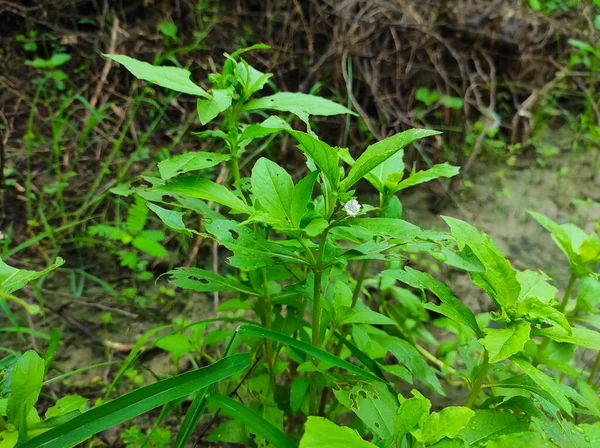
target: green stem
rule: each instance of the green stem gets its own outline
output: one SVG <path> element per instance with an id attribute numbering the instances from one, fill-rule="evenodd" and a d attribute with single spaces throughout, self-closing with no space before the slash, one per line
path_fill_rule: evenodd
<path id="1" fill-rule="evenodd" d="M 313 296 L 312 319 L 312 345 L 316 347 L 320 347 L 320 332 L 322 309 L 320 304 L 321 298 L 321 284 L 324 270 L 323 263 L 324 252 L 327 238 L 330 229 L 328 226 L 322 234 L 319 246 L 318 254 L 314 268 L 314 283 Z M 317 371 L 312 376 L 310 389 L 309 404 L 310 415 L 316 415 L 318 409 L 317 384 Z"/>
<path id="2" fill-rule="evenodd" d="M 483 362 L 480 367 L 475 381 L 468 397 L 465 404 L 466 407 L 472 408 L 481 390 L 483 384 L 487 375 L 489 367 L 489 356 L 487 350 L 484 350 L 484 357 Z"/>
<path id="3" fill-rule="evenodd" d="M 596 374 L 600 365 L 600 351 L 598 351 L 597 354 L 594 364 L 590 373 L 590 375 L 587 382 L 591 385 L 593 382 Z"/>
<path id="4" fill-rule="evenodd" d="M 572 273 L 570 277 L 568 285 L 560 305 L 558 309 L 561 313 L 565 310 L 571 295 L 574 285 L 576 279 L 576 275 Z"/>

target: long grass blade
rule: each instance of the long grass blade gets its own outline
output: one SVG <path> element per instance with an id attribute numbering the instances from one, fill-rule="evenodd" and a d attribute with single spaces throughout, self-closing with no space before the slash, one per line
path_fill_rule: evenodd
<path id="1" fill-rule="evenodd" d="M 238 334 L 243 334 L 256 336 L 273 340 L 280 343 L 288 345 L 309 355 L 315 358 L 354 373 L 366 379 L 378 381 L 383 381 L 382 379 L 344 360 L 318 348 L 312 345 L 289 337 L 274 331 L 252 325 L 244 325 L 237 329 Z"/>
<path id="2" fill-rule="evenodd" d="M 230 417 L 242 421 L 246 426 L 257 434 L 263 437 L 274 446 L 278 448 L 297 448 L 297 444 L 288 436 L 252 410 L 231 398 L 221 394 L 212 394 L 208 396 L 208 402 L 221 408 L 222 412 Z"/>
<path id="3" fill-rule="evenodd" d="M 249 367 L 251 357 L 247 354 L 239 354 L 225 358 L 209 366 L 175 376 L 141 388 L 84 413 L 63 424 L 25 442 L 18 445 L 18 448 L 63 448 L 75 445 L 95 434 L 167 403 L 190 395 L 206 387 Z"/>

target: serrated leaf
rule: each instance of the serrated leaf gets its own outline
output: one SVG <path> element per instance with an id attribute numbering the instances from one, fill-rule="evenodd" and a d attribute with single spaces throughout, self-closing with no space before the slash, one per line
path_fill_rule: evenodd
<path id="1" fill-rule="evenodd" d="M 516 276 L 521 288 L 518 300 L 520 302 L 530 297 L 534 297 L 538 299 L 542 302 L 551 302 L 556 296 L 557 290 L 558 289 L 548 283 L 549 277 L 542 272 L 537 272 L 529 270 L 517 272 Z"/>
<path id="2" fill-rule="evenodd" d="M 305 431 L 300 441 L 299 448 L 374 448 L 377 446 L 362 439 L 356 431 L 350 428 L 337 426 L 336 424 L 324 418 L 320 417 L 310 416 L 305 425 Z"/>
<path id="3" fill-rule="evenodd" d="M 418 392 L 418 391 L 414 390 L 412 392 L 414 396 L 408 399 L 402 401 L 395 417 L 395 428 L 397 440 L 401 441 L 403 437 L 415 428 L 422 420 L 428 416 L 431 405 L 430 401 Z"/>
<path id="4" fill-rule="evenodd" d="M 167 272 L 172 277 L 168 280 L 176 286 L 185 289 L 201 292 L 232 291 L 250 295 L 258 295 L 253 289 L 241 283 L 232 277 L 225 277 L 210 271 L 193 267 L 186 268 L 180 267 Z"/>
<path id="5" fill-rule="evenodd" d="M 586 276 L 581 280 L 577 290 L 577 301 L 576 310 L 588 313 L 594 313 L 600 301 L 600 282 L 592 276 Z"/>
<path id="6" fill-rule="evenodd" d="M 295 185 L 292 192 L 292 198 L 290 210 L 290 217 L 294 226 L 299 228 L 302 217 L 306 214 L 308 206 L 312 199 L 313 189 L 318 176 L 318 171 L 313 171 L 308 174 Z"/>
<path id="7" fill-rule="evenodd" d="M 439 298 L 442 303 L 439 306 L 431 303 L 423 304 L 426 308 L 443 315 L 470 328 L 479 336 L 484 336 L 478 324 L 472 311 L 455 297 L 452 292 L 447 286 L 433 278 L 431 275 L 411 268 L 407 266 L 404 270 L 389 270 L 383 271 L 383 274 L 405 283 L 414 288 L 422 290 L 429 290 Z"/>
<path id="8" fill-rule="evenodd" d="M 448 178 L 453 177 L 459 174 L 460 168 L 455 166 L 450 165 L 446 163 L 435 165 L 429 169 L 413 173 L 407 178 L 398 183 L 393 189 L 395 191 L 400 191 L 422 183 L 425 183 L 438 178 Z"/>
<path id="9" fill-rule="evenodd" d="M 466 407 L 458 406 L 451 406 L 443 409 L 439 412 L 435 412 L 430 415 L 421 422 L 419 430 L 412 430 L 411 433 L 419 442 L 427 446 L 431 446 L 445 437 L 452 439 L 456 437 L 461 430 L 466 427 L 469 422 L 474 415 L 474 411 Z"/>
<path id="10" fill-rule="evenodd" d="M 57 257 L 53 263 L 45 269 L 41 271 L 34 271 L 15 268 L 7 264 L 0 258 L 0 292 L 11 294 L 15 291 L 21 288 L 32 281 L 37 279 L 45 275 L 51 271 L 61 266 L 65 263 L 64 259 Z"/>
<path id="11" fill-rule="evenodd" d="M 252 170 L 251 181 L 252 189 L 255 199 L 262 205 L 266 212 L 278 220 L 285 223 L 287 219 L 291 224 L 291 210 L 292 198 L 294 187 L 291 176 L 281 167 L 275 163 L 263 157 L 256 162 Z"/>
<path id="12" fill-rule="evenodd" d="M 129 234 L 134 236 L 139 234 L 145 226 L 148 218 L 148 213 L 149 211 L 145 200 L 139 196 L 136 196 L 134 204 L 131 205 L 128 210 L 127 225 L 127 230 Z"/>
<path id="13" fill-rule="evenodd" d="M 231 87 L 227 89 L 213 89 L 211 92 L 213 97 L 209 99 L 197 99 L 197 110 L 198 116 L 202 125 L 206 125 L 232 104 L 232 96 L 234 92 L 233 88 Z"/>
<path id="14" fill-rule="evenodd" d="M 549 304 L 541 301 L 535 297 L 530 297 L 517 304 L 517 314 L 526 318 L 530 322 L 537 324 L 546 323 L 552 325 L 557 325 L 561 327 L 566 331 L 570 333 L 571 331 L 571 327 L 565 315 L 560 311 Z"/>
<path id="15" fill-rule="evenodd" d="M 559 407 L 572 417 L 572 408 L 571 404 L 560 387 L 552 378 L 545 374 L 523 359 L 518 357 L 515 357 L 510 360 L 525 372 L 526 375 L 544 391 L 549 394 Z"/>
<path id="16" fill-rule="evenodd" d="M 304 132 L 289 130 L 289 134 L 293 136 L 299 143 L 299 149 L 305 153 L 317 166 L 319 169 L 330 182 L 333 187 L 336 187 L 339 181 L 340 172 L 339 163 L 339 158 L 337 149 L 330 146 L 326 143 Z"/>
<path id="17" fill-rule="evenodd" d="M 578 327 L 572 327 L 570 335 L 565 329 L 559 327 L 550 327 L 533 331 L 533 336 L 543 336 L 558 342 L 573 344 L 588 348 L 594 350 L 600 350 L 600 332 Z"/>
<path id="18" fill-rule="evenodd" d="M 480 287 L 503 309 L 507 309 L 517 301 L 521 288 L 516 276 L 516 272 L 504 254 L 487 234 L 480 232 L 474 227 L 463 221 L 446 216 L 442 216 L 451 229 L 452 233 L 461 249 L 465 246 L 469 247 L 475 255 L 482 263 L 486 269 L 485 273 L 470 272 L 473 283 Z"/>
<path id="19" fill-rule="evenodd" d="M 248 111 L 269 109 L 285 112 L 293 112 L 296 110 L 300 110 L 306 114 L 318 116 L 327 116 L 345 114 L 357 115 L 354 112 L 339 104 L 322 97 L 296 92 L 280 92 L 273 95 L 252 100 L 244 105 L 243 110 Z"/>
<path id="20" fill-rule="evenodd" d="M 166 226 L 175 231 L 185 233 L 189 235 L 190 231 L 184 226 L 183 219 L 184 213 L 170 210 L 168 210 L 156 204 L 152 203 L 147 203 L 148 208 L 154 212 Z"/>
<path id="21" fill-rule="evenodd" d="M 172 182 L 163 186 L 157 187 L 158 190 L 180 195 L 216 202 L 231 208 L 234 213 L 238 212 L 250 214 L 253 210 L 246 203 L 227 188 L 208 179 L 195 176 L 187 176 L 177 178 Z"/>
<path id="22" fill-rule="evenodd" d="M 226 154 L 203 152 L 191 152 L 172 157 L 163 161 L 158 164 L 159 171 L 163 180 L 168 180 L 176 176 L 192 171 L 201 170 L 215 166 L 224 161 L 229 160 L 230 156 Z"/>
<path id="23" fill-rule="evenodd" d="M 208 93 L 190 80 L 191 73 L 187 70 L 175 67 L 162 67 L 154 66 L 146 62 L 140 61 L 125 55 L 108 54 L 103 55 L 121 64 L 128 70 L 138 79 L 144 80 L 175 91 L 206 98 L 211 98 Z"/>
<path id="24" fill-rule="evenodd" d="M 501 329 L 487 328 L 483 330 L 486 335 L 480 342 L 486 349 L 489 353 L 491 363 L 499 362 L 512 356 L 521 351 L 526 343 L 529 339 L 530 330 L 530 326 L 529 322 L 518 321 L 509 323 L 505 329 Z"/>
<path id="25" fill-rule="evenodd" d="M 440 134 L 439 132 L 422 129 L 411 129 L 395 135 L 369 146 L 361 156 L 356 160 L 345 179 L 340 184 L 339 191 L 348 191 L 353 185 L 383 162 L 408 145 L 419 139 L 434 135 Z"/>
<path id="26" fill-rule="evenodd" d="M 394 435 L 394 419 L 399 406 L 398 402 L 395 396 L 391 394 L 386 385 L 382 384 L 362 385 L 355 385 L 348 389 L 333 390 L 335 396 L 342 405 L 352 410 L 357 416 L 371 431 L 382 439 L 386 439 Z"/>
<path id="27" fill-rule="evenodd" d="M 234 221 L 219 219 L 205 220 L 205 226 L 207 231 L 216 237 L 220 244 L 226 247 L 235 254 L 229 258 L 229 263 L 233 266 L 242 269 L 255 269 L 283 262 L 300 263 L 306 264 L 305 260 L 296 255 L 293 251 L 282 245 L 266 239 L 258 233 Z"/>
<path id="28" fill-rule="evenodd" d="M 459 432 L 458 436 L 464 440 L 470 446 L 478 446 L 478 444 L 482 444 L 505 435 L 527 431 L 530 425 L 529 421 L 525 416 L 515 414 L 508 412 L 502 412 L 482 409 L 478 409 L 470 420 L 468 425 Z"/>

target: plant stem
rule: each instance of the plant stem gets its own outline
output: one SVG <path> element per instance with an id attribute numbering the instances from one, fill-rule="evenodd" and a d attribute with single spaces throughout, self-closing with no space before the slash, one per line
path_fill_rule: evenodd
<path id="1" fill-rule="evenodd" d="M 591 385 L 593 382 L 595 376 L 600 366 L 600 351 L 598 351 L 597 354 L 594 364 L 591 371 L 587 382 Z"/>
<path id="2" fill-rule="evenodd" d="M 319 246 L 318 254 L 314 268 L 314 283 L 313 296 L 312 319 L 312 345 L 316 347 L 320 347 L 320 332 L 322 309 L 320 304 L 321 298 L 321 286 L 323 274 L 323 256 L 328 234 L 330 229 L 328 226 L 322 234 Z M 318 409 L 317 384 L 317 372 L 312 373 L 309 401 L 309 405 L 310 415 L 316 415 Z"/>
<path id="3" fill-rule="evenodd" d="M 576 275 L 572 273 L 570 277 L 568 285 L 560 305 L 558 309 L 561 313 L 565 310 L 571 295 L 574 284 L 576 279 Z"/>
<path id="4" fill-rule="evenodd" d="M 466 407 L 472 408 L 481 390 L 483 384 L 487 375 L 489 367 L 489 356 L 487 350 L 484 350 L 484 357 L 483 362 L 480 367 L 475 381 L 468 397 L 465 404 Z"/>

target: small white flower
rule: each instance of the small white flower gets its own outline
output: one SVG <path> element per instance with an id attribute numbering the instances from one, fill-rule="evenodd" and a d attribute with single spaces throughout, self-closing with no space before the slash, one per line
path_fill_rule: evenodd
<path id="1" fill-rule="evenodd" d="M 362 207 L 358 201 L 354 199 L 353 199 L 349 201 L 344 205 L 344 208 L 348 215 L 353 216 L 357 215 Z"/>

